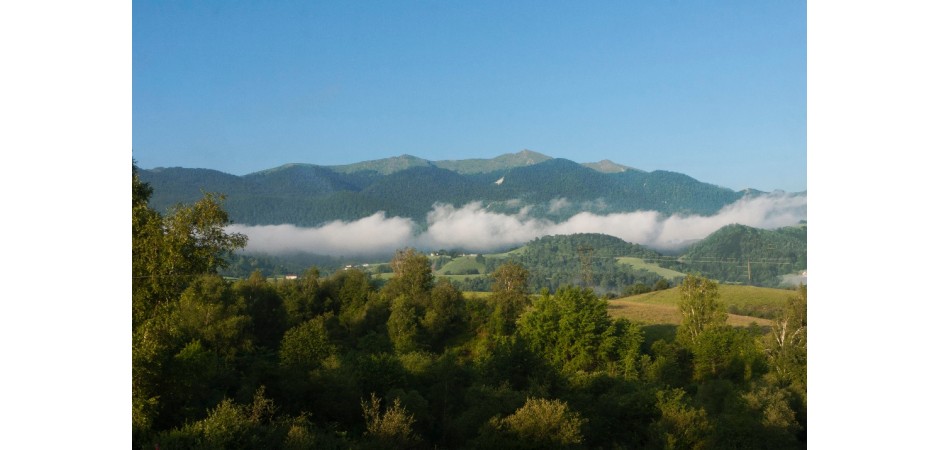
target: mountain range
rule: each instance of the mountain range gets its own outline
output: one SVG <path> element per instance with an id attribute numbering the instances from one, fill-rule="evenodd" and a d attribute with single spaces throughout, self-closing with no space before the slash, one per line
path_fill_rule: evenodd
<path id="1" fill-rule="evenodd" d="M 209 169 L 193 168 L 159 168 L 138 170 L 141 180 L 153 186 L 152 207 L 164 211 L 179 203 L 190 203 L 201 198 L 203 192 L 217 192 L 226 195 L 225 207 L 233 222 L 249 225 L 289 224 L 311 227 L 337 220 L 352 221 L 383 211 L 389 216 L 406 217 L 423 224 L 429 211 L 439 202 L 459 207 L 472 202 L 481 202 L 490 212 L 517 213 L 524 208 L 530 217 L 564 220 L 585 211 L 602 214 L 643 210 L 672 214 L 710 215 L 745 196 L 762 194 L 755 190 L 738 191 L 699 181 L 680 173 L 659 170 L 646 172 L 607 160 L 581 164 L 566 159 L 554 158 L 527 149 L 493 158 L 432 161 L 408 155 L 344 165 L 328 166 L 294 163 L 239 176 Z"/>

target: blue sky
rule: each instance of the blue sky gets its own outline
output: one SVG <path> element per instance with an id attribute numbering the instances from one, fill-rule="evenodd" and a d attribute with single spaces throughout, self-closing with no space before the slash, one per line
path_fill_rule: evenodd
<path id="1" fill-rule="evenodd" d="M 806 5 L 802 2 L 519 2 L 231 2 L 133 1 L 133 156 L 141 167 L 173 166 L 210 168 L 240 175 L 288 163 L 339 164 L 409 154 L 432 160 L 486 158 L 527 149 L 583 163 L 607 159 L 644 170 L 670 170 L 733 189 L 806 190 Z"/>

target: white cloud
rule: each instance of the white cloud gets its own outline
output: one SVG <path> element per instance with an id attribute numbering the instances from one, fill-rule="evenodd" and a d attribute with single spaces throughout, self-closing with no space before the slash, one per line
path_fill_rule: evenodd
<path id="1" fill-rule="evenodd" d="M 772 229 L 795 224 L 806 219 L 806 197 L 789 194 L 768 194 L 755 197 L 745 197 L 710 216 L 691 215 L 687 216 L 676 215 L 665 217 L 660 213 L 648 211 L 599 215 L 588 212 L 579 213 L 560 223 L 528 216 L 531 207 L 525 206 L 516 214 L 505 214 L 488 211 L 480 202 L 470 203 L 460 208 L 447 204 L 436 204 L 427 216 L 427 229 L 419 233 L 418 225 L 410 219 L 397 217 L 387 218 L 383 212 L 352 222 L 335 221 L 316 228 L 301 228 L 290 225 L 258 226 L 232 225 L 229 230 L 246 234 L 249 238 L 247 250 L 271 253 L 304 252 L 338 255 L 388 254 L 399 248 L 411 246 L 423 249 L 454 248 L 483 252 L 519 245 L 541 236 L 580 233 L 602 233 L 660 250 L 674 249 L 703 238 L 725 225 L 736 223 L 758 228 Z M 549 210 L 565 203 L 566 199 L 555 199 L 549 205 Z"/>
<path id="2" fill-rule="evenodd" d="M 552 214 L 558 213 L 558 212 L 571 206 L 571 202 L 564 198 L 558 198 L 550 201 L 549 204 L 548 212 Z"/>
<path id="3" fill-rule="evenodd" d="M 249 226 L 237 224 L 227 227 L 228 231 L 242 233 L 248 236 L 249 240 L 246 249 L 248 251 L 276 254 L 299 252 L 336 255 L 361 255 L 390 253 L 399 248 L 412 238 L 416 225 L 411 219 L 397 217 L 387 218 L 384 212 L 378 212 L 370 216 L 352 222 L 334 221 L 317 228 L 303 228 L 288 224 L 280 225 Z"/>

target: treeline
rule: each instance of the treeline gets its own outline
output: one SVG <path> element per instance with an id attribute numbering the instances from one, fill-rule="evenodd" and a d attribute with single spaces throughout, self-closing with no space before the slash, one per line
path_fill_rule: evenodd
<path id="1" fill-rule="evenodd" d="M 134 175 L 132 425 L 134 448 L 555 448 L 805 448 L 806 442 L 805 289 L 797 292 L 786 313 L 777 318 L 772 334 L 725 326 L 714 283 L 688 276 L 681 286 L 686 321 L 671 337 L 648 342 L 641 325 L 608 316 L 605 302 L 591 290 L 569 286 L 531 296 L 531 273 L 512 261 L 494 269 L 491 296 L 468 299 L 448 281 L 433 277 L 428 257 L 409 249 L 398 252 L 390 263 L 394 276 L 380 288 L 359 270 L 339 271 L 324 279 L 313 267 L 296 280 L 269 282 L 260 274 L 230 283 L 217 274 L 226 254 L 246 244 L 243 236 L 223 233 L 228 218 L 213 195 L 164 216 L 147 206 L 150 188 Z"/>
<path id="2" fill-rule="evenodd" d="M 356 220 L 384 210 L 390 216 L 408 217 L 422 224 L 435 203 L 448 203 L 459 207 L 473 201 L 480 201 L 500 213 L 517 213 L 519 208 L 509 204 L 529 205 L 531 216 L 563 220 L 581 211 L 604 213 L 647 210 L 668 214 L 679 213 L 710 215 L 742 197 L 744 193 L 700 182 L 682 174 L 661 171 L 647 172 L 633 170 L 617 173 L 602 173 L 565 159 L 551 159 L 531 166 L 505 168 L 486 173 L 464 174 L 433 166 L 412 167 L 386 174 L 370 171 L 346 173 L 330 168 L 306 164 L 294 164 L 238 177 L 213 170 L 173 168 L 140 171 L 141 179 L 157 188 L 150 205 L 164 213 L 177 204 L 195 202 L 206 192 L 225 192 L 228 198 L 227 207 L 232 219 L 239 224 L 256 225 L 291 223 L 300 226 L 316 226 L 335 220 Z M 570 202 L 570 207 L 552 208 L 549 203 L 560 198 Z"/>

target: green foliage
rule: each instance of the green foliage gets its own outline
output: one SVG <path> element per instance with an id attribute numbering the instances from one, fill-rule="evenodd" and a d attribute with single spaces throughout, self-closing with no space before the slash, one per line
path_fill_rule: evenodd
<path id="1" fill-rule="evenodd" d="M 678 330 L 679 338 L 693 346 L 697 343 L 701 334 L 707 330 L 720 326 L 727 320 L 727 316 L 718 300 L 719 296 L 717 283 L 706 278 L 690 274 L 686 276 L 679 288 L 681 299 L 678 305 L 683 317 L 682 323 Z"/>
<path id="2" fill-rule="evenodd" d="M 260 387 L 256 392 L 250 405 L 240 405 L 227 398 L 223 400 L 211 411 L 205 419 L 162 433 L 155 438 L 155 443 L 159 448 L 172 449 L 201 448 L 206 449 L 242 449 L 279 448 L 286 438 L 287 428 L 274 419 L 275 408 L 272 400 L 264 397 L 264 388 Z"/>
<path id="3" fill-rule="evenodd" d="M 251 318 L 250 330 L 255 339 L 256 345 L 265 347 L 269 349 L 276 349 L 281 337 L 288 326 L 288 316 L 282 299 L 273 284 L 269 282 L 256 270 L 248 280 L 235 283 L 234 290 L 243 309 Z"/>
<path id="4" fill-rule="evenodd" d="M 777 375 L 780 379 L 802 387 L 805 392 L 806 380 L 807 350 L 807 289 L 805 285 L 801 285 L 797 291 L 797 295 L 788 299 L 786 307 L 773 322 L 772 335 L 773 339 L 769 346 L 770 362 Z"/>
<path id="5" fill-rule="evenodd" d="M 529 273 L 522 265 L 512 262 L 507 262 L 498 267 L 493 273 L 492 294 L 488 299 L 492 310 L 488 325 L 488 330 L 495 334 L 509 335 L 514 331 L 516 321 L 524 309 L 529 304 L 528 285 Z"/>
<path id="6" fill-rule="evenodd" d="M 381 406 L 381 401 L 373 392 L 369 401 L 362 400 L 362 408 L 366 426 L 366 436 L 372 444 L 376 444 L 377 448 L 414 448 L 420 439 L 413 431 L 413 426 L 415 422 L 414 416 L 405 409 L 398 398 L 394 400 L 391 406 L 382 411 Z"/>
<path id="7" fill-rule="evenodd" d="M 676 270 L 684 272 L 699 272 L 711 278 L 719 280 L 760 286 L 777 287 L 782 285 L 782 276 L 806 270 L 807 264 L 807 244 L 806 227 L 787 227 L 774 230 L 765 230 L 736 224 L 725 226 L 688 248 L 677 262 L 664 264 Z"/>
<path id="8" fill-rule="evenodd" d="M 582 428 L 586 422 L 578 412 L 570 410 L 567 403 L 556 399 L 528 398 L 523 406 L 505 418 L 493 417 L 482 432 L 478 445 L 485 448 L 542 449 L 569 449 L 582 448 Z"/>
<path id="9" fill-rule="evenodd" d="M 226 233 L 223 228 L 230 223 L 228 215 L 221 207 L 223 196 L 215 194 L 205 194 L 203 198 L 190 206 L 177 205 L 166 218 L 149 206 L 148 201 L 153 189 L 141 182 L 134 166 L 132 186 L 133 197 L 132 222 L 132 262 L 133 326 L 137 325 L 152 315 L 157 305 L 176 300 L 194 276 L 214 273 L 226 264 L 226 257 L 235 250 L 245 246 L 247 239 L 244 235 Z"/>
<path id="10" fill-rule="evenodd" d="M 441 338 L 460 330 L 464 317 L 464 306 L 465 302 L 461 293 L 448 280 L 441 280 L 436 283 L 431 291 L 430 302 L 421 321 L 421 325 L 427 333 L 432 344 L 438 344 Z"/>
<path id="11" fill-rule="evenodd" d="M 288 330 L 283 336 L 279 351 L 279 360 L 281 365 L 306 372 L 320 367 L 324 359 L 335 352 L 335 348 L 330 341 L 326 323 L 332 314 L 328 314 L 317 317 Z"/>
<path id="12" fill-rule="evenodd" d="M 748 381 L 754 378 L 765 370 L 765 363 L 762 350 L 756 338 L 746 330 L 727 326 L 710 328 L 701 333 L 692 348 L 694 359 L 694 376 L 696 380 L 704 380 L 716 378 L 729 379 L 741 382 Z"/>
<path id="13" fill-rule="evenodd" d="M 383 293 L 389 298 L 394 298 L 403 295 L 411 301 L 418 303 L 425 303 L 433 283 L 433 278 L 428 257 L 412 248 L 397 251 L 391 263 L 394 275 L 392 279 L 383 287 Z"/>
<path id="14" fill-rule="evenodd" d="M 391 311 L 387 324 L 388 334 L 391 341 L 397 353 L 406 353 L 419 349 L 419 320 L 416 306 L 414 301 L 402 295 L 392 300 Z"/>
<path id="15" fill-rule="evenodd" d="M 607 313 L 606 301 L 595 296 L 592 291 L 568 286 L 561 289 L 553 296 L 544 293 L 519 320 L 519 333 L 537 354 L 541 355 L 565 372 L 607 370 L 629 377 L 636 376 L 636 361 L 642 341 L 642 334 L 638 327 L 623 320 L 612 320 Z"/>
<path id="16" fill-rule="evenodd" d="M 517 261 L 529 270 L 532 287 L 538 290 L 546 288 L 553 292 L 564 285 L 582 283 L 585 269 L 581 256 L 589 256 L 581 249 L 594 249 L 589 251 L 591 272 L 595 288 L 602 292 L 607 291 L 620 292 L 637 282 L 652 284 L 661 277 L 651 272 L 619 263 L 618 258 L 628 256 L 642 258 L 657 258 L 662 255 L 636 244 L 628 243 L 618 238 L 601 234 L 574 234 L 570 235 L 547 236 L 535 239 L 526 245 L 524 252 L 511 256 L 511 260 Z"/>
<path id="17" fill-rule="evenodd" d="M 661 417 L 651 427 L 654 440 L 658 448 L 669 449 L 705 449 L 710 448 L 708 437 L 712 432 L 712 426 L 704 409 L 692 407 L 683 390 L 679 389 L 670 389 L 657 392 L 657 406 L 661 413 Z"/>

